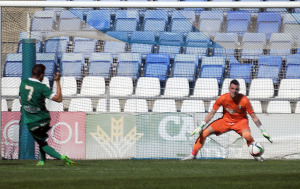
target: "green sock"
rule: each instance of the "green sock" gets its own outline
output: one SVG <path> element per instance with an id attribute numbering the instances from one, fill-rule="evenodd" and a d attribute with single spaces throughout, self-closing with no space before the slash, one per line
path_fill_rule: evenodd
<path id="1" fill-rule="evenodd" d="M 40 155 L 41 161 L 44 161 L 44 163 L 46 159 L 46 155 L 44 149 L 43 151 L 41 147 L 40 151 Z"/>
<path id="2" fill-rule="evenodd" d="M 51 147 L 47 145 L 45 146 L 43 146 L 42 149 L 49 155 L 55 158 L 60 159 L 61 159 L 61 155 L 57 152 Z"/>

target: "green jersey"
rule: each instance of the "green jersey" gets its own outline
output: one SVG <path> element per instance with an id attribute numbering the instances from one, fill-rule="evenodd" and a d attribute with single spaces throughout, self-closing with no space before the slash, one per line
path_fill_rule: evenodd
<path id="1" fill-rule="evenodd" d="M 36 79 L 30 78 L 22 81 L 20 87 L 20 96 L 22 105 L 22 109 L 23 107 L 25 113 L 24 118 L 25 124 L 41 123 L 45 122 L 50 121 L 50 115 L 48 110 L 46 109 L 45 104 L 45 98 L 47 98 L 52 99 L 55 94 L 49 88 L 49 87 L 42 83 L 38 80 Z"/>

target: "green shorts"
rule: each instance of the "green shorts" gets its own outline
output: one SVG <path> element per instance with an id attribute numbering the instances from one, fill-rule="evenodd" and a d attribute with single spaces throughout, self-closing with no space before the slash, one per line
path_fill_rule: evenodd
<path id="1" fill-rule="evenodd" d="M 28 128 L 34 139 L 39 143 L 39 142 L 43 142 L 47 140 L 48 138 L 48 134 L 47 134 L 50 129 L 51 129 L 50 124 L 50 119 L 49 121 L 37 123 L 32 124 L 28 124 Z"/>

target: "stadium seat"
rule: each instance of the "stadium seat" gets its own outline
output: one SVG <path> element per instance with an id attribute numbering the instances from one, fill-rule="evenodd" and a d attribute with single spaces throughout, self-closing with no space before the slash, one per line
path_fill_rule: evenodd
<path id="1" fill-rule="evenodd" d="M 21 106 L 20 99 L 14 99 L 12 103 L 12 106 L 11 111 L 16 112 L 20 112 L 21 110 Z"/>
<path id="2" fill-rule="evenodd" d="M 89 76 L 101 76 L 107 79 L 110 77 L 110 72 L 113 62 L 113 57 L 111 53 L 92 53 L 90 56 L 89 60 L 88 71 Z"/>
<path id="3" fill-rule="evenodd" d="M 10 54 L 7 54 L 4 66 L 4 77 L 22 77 L 22 53 L 14 53 Z"/>
<path id="4" fill-rule="evenodd" d="M 190 97 L 212 98 L 216 98 L 218 96 L 219 92 L 219 88 L 218 83 L 216 78 L 198 78 L 196 81 L 195 87 L 194 88 L 194 92 L 192 96 Z"/>
<path id="5" fill-rule="evenodd" d="M 139 26 L 139 14 L 137 10 L 135 9 L 130 9 L 128 10 L 117 10 L 115 20 L 115 31 L 121 31 L 130 32 L 137 31 Z"/>
<path id="6" fill-rule="evenodd" d="M 171 99 L 158 99 L 156 100 L 155 100 L 153 105 L 152 112 L 177 112 L 175 100 Z"/>
<path id="7" fill-rule="evenodd" d="M 300 79 L 282 79 L 280 83 L 279 90 L 278 89 L 278 94 L 277 98 L 287 99 L 295 99 L 300 98 Z"/>
<path id="8" fill-rule="evenodd" d="M 174 58 L 175 55 L 181 53 L 181 48 L 184 44 L 183 34 L 182 33 L 174 32 L 161 32 L 159 38 L 159 43 L 158 52 L 162 54 L 165 53 L 170 55 L 170 58 Z"/>
<path id="9" fill-rule="evenodd" d="M 72 76 L 76 78 L 77 79 L 81 79 L 84 66 L 84 58 L 83 54 L 79 53 L 64 53 L 62 56 L 60 70 L 62 76 Z"/>
<path id="10" fill-rule="evenodd" d="M 77 31 L 81 30 L 82 26 L 82 22 L 83 22 L 81 18 L 83 18 L 83 13 L 82 11 L 82 15 L 78 15 L 81 17 L 79 17 L 76 15 L 75 14 L 75 10 L 74 12 L 70 11 L 62 11 L 60 15 L 59 26 L 59 31 Z M 79 13 L 81 12 L 77 11 L 76 12 L 77 13 L 81 14 Z"/>
<path id="11" fill-rule="evenodd" d="M 43 81 L 41 82 L 50 88 L 50 82 L 48 78 L 49 77 L 44 77 Z"/>
<path id="12" fill-rule="evenodd" d="M 83 53 L 85 56 L 89 57 L 90 54 L 94 52 L 97 44 L 97 40 L 95 39 L 88 38 L 74 37 L 74 48 L 73 52 L 76 53 Z"/>
<path id="13" fill-rule="evenodd" d="M 271 101 L 268 103 L 267 112 L 268 113 L 292 113 L 291 109 L 291 105 L 289 101 Z"/>
<path id="14" fill-rule="evenodd" d="M 204 103 L 202 100 L 183 100 L 181 108 L 181 112 L 189 113 L 200 112 L 205 112 L 205 108 Z"/>
<path id="15" fill-rule="evenodd" d="M 133 83 L 132 78 L 128 77 L 112 77 L 110 81 L 109 88 L 110 92 L 110 96 L 129 96 L 133 94 Z"/>
<path id="16" fill-rule="evenodd" d="M 148 54 L 148 55 L 146 58 L 146 62 L 144 68 L 144 76 L 147 77 L 156 77 L 160 79 L 161 81 L 165 81 L 167 77 L 169 68 L 170 66 L 170 58 L 168 54 Z"/>
<path id="17" fill-rule="evenodd" d="M 238 35 L 235 33 L 216 33 L 216 35 L 214 39 L 215 46 L 214 47 L 214 56 L 222 56 L 227 57 L 235 55 L 235 50 L 238 46 Z"/>
<path id="18" fill-rule="evenodd" d="M 8 111 L 8 107 L 7 100 L 6 99 L 2 99 L 2 104 L 1 109 L 2 113 L 4 111 Z"/>
<path id="19" fill-rule="evenodd" d="M 189 94 L 189 83 L 187 78 L 169 78 L 166 83 L 166 85 L 164 95 L 166 97 L 187 97 Z"/>
<path id="20" fill-rule="evenodd" d="M 286 59 L 286 56 L 290 54 L 291 54 L 291 50 L 294 42 L 293 39 L 293 35 L 289 33 L 272 33 L 271 36 L 269 45 L 270 49 L 270 55 L 275 55 L 280 56 L 284 59 Z"/>
<path id="21" fill-rule="evenodd" d="M 274 84 L 277 84 L 279 80 L 279 76 L 282 66 L 282 60 L 281 56 L 260 56 L 258 60 L 258 67 L 257 74 L 257 78 L 268 78 L 272 79 Z"/>
<path id="22" fill-rule="evenodd" d="M 187 35 L 186 41 L 186 45 L 185 52 L 187 54 L 194 54 L 200 56 L 207 56 L 208 52 L 208 50 L 210 43 L 210 38 L 202 33 L 200 32 L 189 32 Z"/>
<path id="23" fill-rule="evenodd" d="M 127 99 L 124 107 L 124 112 L 140 113 L 141 112 L 148 112 L 148 107 L 147 103 L 145 99 Z"/>
<path id="24" fill-rule="evenodd" d="M 91 99 L 87 98 L 74 98 L 76 99 L 71 99 L 70 104 L 68 110 L 70 112 L 93 112 L 93 108 Z"/>
<path id="25" fill-rule="evenodd" d="M 46 68 L 45 73 L 45 77 L 52 81 L 53 79 L 53 74 L 57 71 L 57 67 L 58 63 L 57 58 L 55 53 L 36 53 L 36 64 L 43 64 Z"/>
<path id="26" fill-rule="evenodd" d="M 204 78 L 217 78 L 218 83 L 221 84 L 223 79 L 225 67 L 225 58 L 223 57 L 203 57 L 200 71 L 199 77 Z"/>
<path id="27" fill-rule="evenodd" d="M 60 81 L 61 85 L 62 92 L 62 96 L 66 97 L 73 96 L 77 94 L 77 85 L 75 77 L 67 77 L 63 76 Z M 57 86 L 55 81 L 54 83 L 53 86 L 53 92 L 56 93 Z"/>
<path id="28" fill-rule="evenodd" d="M 250 83 L 252 73 L 253 63 L 240 63 L 240 62 L 236 60 L 236 58 L 232 56 L 229 60 L 229 68 L 228 70 L 229 74 L 229 78 L 236 79 L 243 79 L 247 84 Z"/>
<path id="29" fill-rule="evenodd" d="M 107 104 L 107 99 L 99 99 L 96 110 L 97 112 L 121 112 L 120 104 L 119 99 L 110 99 L 109 104 L 109 106 Z M 108 110 L 109 107 L 109 111 Z"/>
<path id="30" fill-rule="evenodd" d="M 22 43 L 22 39 L 35 39 L 36 41 L 36 53 L 38 53 L 42 52 L 42 41 L 43 41 L 42 37 L 42 33 L 38 31 L 33 31 L 29 33 L 27 32 L 21 32 L 19 36 L 19 40 L 17 53 L 22 53 L 23 49 Z"/>
<path id="31" fill-rule="evenodd" d="M 248 30 L 251 20 L 251 16 L 249 11 L 231 11 L 227 13 L 226 31 L 228 33 L 235 33 L 239 35 L 237 36 L 243 36 Z"/>
<path id="32" fill-rule="evenodd" d="M 47 111 L 58 112 L 64 111 L 64 106 L 62 102 L 59 103 L 51 100 L 46 99 L 45 101 L 46 105 L 46 108 L 49 110 Z"/>
<path id="33" fill-rule="evenodd" d="M 168 14 L 166 10 L 147 10 L 145 13 L 144 18 L 143 31 L 161 32 L 166 31 L 167 24 L 168 20 Z"/>
<path id="34" fill-rule="evenodd" d="M 152 52 L 153 46 L 155 43 L 155 36 L 154 32 L 146 32 L 140 31 L 136 31 L 132 33 L 131 40 L 131 52 L 134 53 L 139 53 L 145 58 L 147 54 L 153 53 Z"/>
<path id="35" fill-rule="evenodd" d="M 284 14 L 283 21 L 283 29 L 282 27 L 283 33 L 288 33 L 292 34 L 294 39 L 298 39 L 298 38 L 300 35 L 300 24 L 299 26 L 300 18 L 300 13 L 291 13 L 287 14 Z"/>
<path id="36" fill-rule="evenodd" d="M 66 52 L 67 51 L 67 47 L 69 42 L 69 37 L 54 37 L 56 38 L 51 38 L 46 40 L 44 45 L 45 53 L 55 53 L 59 56 L 61 56 L 61 54 Z"/>
<path id="37" fill-rule="evenodd" d="M 85 96 L 100 96 L 105 94 L 105 80 L 103 77 L 97 76 L 86 76 L 85 78 L 84 76 L 81 87 L 80 95 Z"/>
<path id="38" fill-rule="evenodd" d="M 56 18 L 56 13 L 52 10 L 45 10 L 43 11 L 35 11 L 33 17 L 31 24 L 31 31 L 32 31 L 51 32 L 55 30 L 54 29 Z"/>
<path id="39" fill-rule="evenodd" d="M 191 32 L 194 30 L 193 27 L 196 18 L 195 13 L 196 12 L 191 11 L 187 11 L 183 10 L 181 11 L 173 11 L 170 28 L 171 33 L 172 32 L 181 32 L 186 33 Z"/>
<path id="40" fill-rule="evenodd" d="M 87 29 L 96 29 L 100 31 L 107 31 L 110 29 L 111 19 L 111 12 L 108 10 L 91 10 L 87 12 Z"/>
<path id="41" fill-rule="evenodd" d="M 21 78 L 17 77 L 2 77 L 2 82 L 1 86 L 2 96 L 19 96 L 19 89 L 21 82 Z"/>
<path id="42" fill-rule="evenodd" d="M 122 41 L 116 41 L 108 40 L 104 41 L 104 48 L 103 52 L 109 53 L 113 53 L 111 54 L 116 58 L 118 53 L 122 53 L 126 52 L 126 42 L 128 42 L 128 34 L 125 32 L 107 32 L 106 34 L 116 39 L 120 40 Z"/>
<path id="43" fill-rule="evenodd" d="M 136 88 L 135 93 L 136 96 L 151 97 L 159 96 L 160 94 L 160 83 L 158 78 L 150 77 L 140 77 L 138 80 Z"/>
<path id="44" fill-rule="evenodd" d="M 229 92 L 228 90 L 230 83 L 233 79 L 230 78 L 226 78 L 223 82 L 222 86 L 221 95 Z M 239 92 L 245 95 L 247 94 L 246 91 L 246 84 L 244 79 L 237 79 L 240 84 L 240 90 Z"/>
<path id="45" fill-rule="evenodd" d="M 180 77 L 187 78 L 189 82 L 191 82 L 195 80 L 197 72 L 198 62 L 198 57 L 197 55 L 187 54 L 177 54 L 175 57 L 172 72 L 172 76 L 175 77 Z"/>
<path id="46" fill-rule="evenodd" d="M 261 55 L 263 54 L 263 49 L 265 48 L 266 42 L 266 34 L 262 33 L 245 33 L 242 40 L 241 47 L 241 58 L 244 59 L 256 59 Z"/>
<path id="47" fill-rule="evenodd" d="M 260 12 L 258 13 L 257 24 L 257 33 L 265 33 L 267 39 L 270 39 L 271 34 L 274 33 L 279 33 L 279 29 L 281 24 L 281 16 L 279 12 Z"/>
<path id="48" fill-rule="evenodd" d="M 117 68 L 117 72 L 116 76 L 122 76 L 129 77 L 133 79 L 137 79 L 138 78 L 141 66 L 141 63 L 142 59 L 140 54 L 138 53 L 121 53 L 119 54 L 118 55 Z"/>
<path id="49" fill-rule="evenodd" d="M 293 54 L 295 55 L 291 55 L 287 56 L 286 67 L 286 69 L 285 78 L 290 79 L 300 79 L 300 55 L 298 54 Z"/>
<path id="50" fill-rule="evenodd" d="M 272 79 L 253 79 L 251 82 L 249 92 L 249 98 L 252 99 L 268 99 L 273 97 L 274 95 L 274 87 Z"/>
<path id="51" fill-rule="evenodd" d="M 213 101 L 210 101 L 208 112 L 212 112 L 211 111 L 213 108 L 213 106 L 215 102 L 215 100 L 211 100 Z M 223 106 L 220 106 L 218 110 L 217 111 L 218 113 L 223 112 Z"/>
<path id="52" fill-rule="evenodd" d="M 295 113 L 300 113 L 300 102 L 299 100 L 296 104 L 295 111 Z"/>
<path id="53" fill-rule="evenodd" d="M 262 110 L 262 106 L 260 101 L 254 100 L 250 100 L 250 102 L 256 114 L 257 113 L 263 113 Z"/>
<path id="54" fill-rule="evenodd" d="M 214 35 L 218 32 L 221 32 L 221 28 L 223 23 L 223 12 L 219 11 L 203 11 L 200 13 L 200 17 L 198 25 L 200 32 L 202 32 L 206 35 L 211 36 L 216 36 Z"/>

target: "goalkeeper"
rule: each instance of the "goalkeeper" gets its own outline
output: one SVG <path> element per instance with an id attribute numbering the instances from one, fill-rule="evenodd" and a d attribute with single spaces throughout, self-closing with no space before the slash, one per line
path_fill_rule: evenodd
<path id="1" fill-rule="evenodd" d="M 51 120 L 49 112 L 45 106 L 45 98 L 58 102 L 62 102 L 62 96 L 60 82 L 60 74 L 58 73 L 54 74 L 54 79 L 57 85 L 57 89 L 56 94 L 54 93 L 44 84 L 42 82 L 44 78 L 45 72 L 46 67 L 42 64 L 38 64 L 33 67 L 32 72 L 32 78 L 25 79 L 21 82 L 20 89 L 20 98 L 22 106 L 24 110 L 24 121 L 27 125 L 30 132 L 33 137 L 39 146 L 41 159 L 37 164 L 37 166 L 44 166 L 46 159 L 46 153 L 51 156 L 55 158 L 59 159 L 63 161 L 65 165 L 69 166 L 73 166 L 76 164 L 65 155 L 61 155 L 51 147 L 47 144 L 48 136 L 47 132 L 51 129 L 50 124 L 50 120 Z"/>
<path id="2" fill-rule="evenodd" d="M 194 145 L 192 153 L 182 160 L 190 160 L 195 158 L 198 152 L 203 146 L 207 137 L 212 134 L 219 135 L 228 131 L 233 130 L 246 139 L 248 147 L 254 140 L 251 134 L 246 113 L 247 112 L 251 117 L 254 122 L 261 131 L 264 137 L 272 143 L 270 136 L 266 131 L 259 120 L 254 111 L 248 98 L 244 95 L 239 93 L 239 82 L 236 80 L 231 80 L 229 87 L 229 93 L 224 94 L 219 97 L 214 104 L 212 109 L 210 113 L 209 112 L 204 121 L 195 129 L 191 135 L 200 134 Z M 223 117 L 214 121 L 206 128 L 205 128 L 210 121 L 214 116 L 216 112 L 220 106 L 223 106 Z M 263 161 L 263 157 L 255 157 L 255 160 L 259 161 Z"/>

